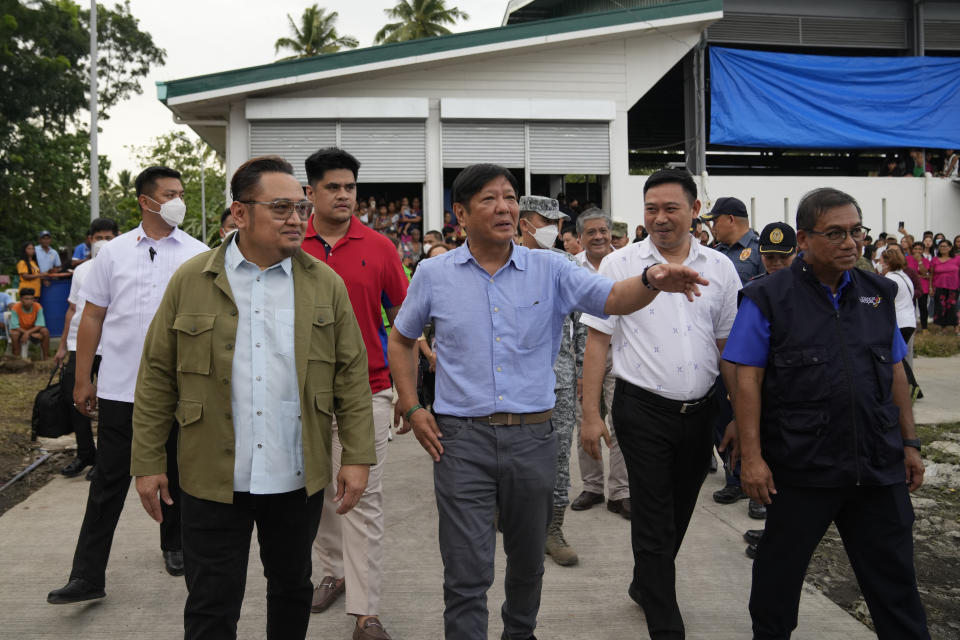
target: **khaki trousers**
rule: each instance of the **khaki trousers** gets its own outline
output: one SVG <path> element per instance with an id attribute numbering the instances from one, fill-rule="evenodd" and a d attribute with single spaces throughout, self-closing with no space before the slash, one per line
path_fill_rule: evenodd
<path id="1" fill-rule="evenodd" d="M 618 500 L 630 497 L 628 477 L 625 463 L 617 439 L 611 416 L 612 411 L 615 379 L 612 373 L 612 349 L 608 350 L 603 388 L 604 401 L 607 411 L 605 423 L 611 437 L 609 452 L 609 472 L 607 480 L 608 496 L 609 500 Z M 582 483 L 582 490 L 602 495 L 604 494 L 604 470 L 602 460 L 596 460 L 589 456 L 583 448 L 580 437 L 580 424 L 582 420 L 582 408 L 578 402 L 577 408 L 578 414 L 576 443 Z"/>
<path id="2" fill-rule="evenodd" d="M 370 468 L 367 487 L 357 505 L 345 515 L 336 514 L 337 504 L 333 500 L 336 494 L 336 477 L 339 471 L 342 448 L 339 438 L 336 420 L 333 425 L 332 452 L 333 479 L 324 492 L 323 516 L 312 548 L 313 574 L 317 583 L 324 576 L 346 579 L 346 613 L 354 615 L 378 615 L 383 568 L 383 539 L 384 525 L 382 499 L 382 478 L 393 411 L 392 407 L 393 395 L 391 388 L 373 394 L 373 410 L 377 464 Z"/>

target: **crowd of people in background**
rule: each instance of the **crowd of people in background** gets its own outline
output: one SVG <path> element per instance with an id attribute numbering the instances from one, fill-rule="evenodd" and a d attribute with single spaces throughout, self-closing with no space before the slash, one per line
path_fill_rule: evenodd
<path id="1" fill-rule="evenodd" d="M 960 157 L 954 149 L 948 149 L 930 154 L 920 149 L 910 149 L 906 155 L 895 153 L 888 154 L 883 165 L 876 174 L 881 177 L 922 177 L 927 174 L 939 177 L 957 179 L 960 174 Z"/>

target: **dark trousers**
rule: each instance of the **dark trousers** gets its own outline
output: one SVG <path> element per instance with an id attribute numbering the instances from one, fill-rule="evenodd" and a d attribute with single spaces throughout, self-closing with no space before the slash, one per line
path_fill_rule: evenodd
<path id="1" fill-rule="evenodd" d="M 67 361 L 64 366 L 62 383 L 61 387 L 65 392 L 62 396 L 63 400 L 69 407 L 71 424 L 76 437 L 77 445 L 77 458 L 92 464 L 96 461 L 96 449 L 93 436 L 90 418 L 79 412 L 73 404 L 73 390 L 75 385 L 76 365 L 76 351 L 70 351 Z M 96 377 L 102 356 L 96 355 L 94 359 L 91 375 L 91 382 Z"/>
<path id="2" fill-rule="evenodd" d="M 304 639 L 308 627 L 313 587 L 311 581 L 311 546 L 319 526 L 323 504 L 323 490 L 307 498 L 304 488 L 287 493 L 260 495 L 234 492 L 232 505 L 197 498 L 182 491 L 183 547 L 188 596 L 184 610 L 185 640 L 197 639 L 214 640 L 235 638 L 245 587 L 251 534 L 255 523 L 267 588 L 267 620 L 266 637 L 270 640 Z"/>
<path id="3" fill-rule="evenodd" d="M 625 381 L 617 379 L 612 409 L 612 417 L 628 472 L 632 512 L 631 539 L 634 558 L 632 589 L 644 611 L 651 639 L 684 638 L 684 625 L 676 599 L 675 582 L 675 560 L 694 510 L 699 492 L 708 470 L 713 443 L 714 400 L 708 401 L 694 413 L 682 414 L 652 402 L 648 395 Z"/>
<path id="4" fill-rule="evenodd" d="M 715 384 L 716 406 L 713 419 L 714 439 L 714 445 L 719 449 L 725 435 L 727 426 L 733 418 L 733 409 L 728 397 L 728 393 L 721 376 L 718 376 Z M 725 481 L 727 486 L 740 486 L 740 475 L 741 465 L 739 459 L 735 465 L 730 463 L 730 452 L 729 448 L 720 454 L 724 462 Z"/>
<path id="5" fill-rule="evenodd" d="M 922 294 L 917 299 L 917 305 L 919 312 L 921 327 L 924 331 L 928 328 L 929 304 L 929 294 Z"/>
<path id="6" fill-rule="evenodd" d="M 557 435 L 550 421 L 516 426 L 494 426 L 478 421 L 442 415 L 438 419 L 444 451 L 439 462 L 434 464 L 435 491 L 439 515 L 439 545 L 444 567 L 444 627 L 446 640 L 487 640 L 488 618 L 486 593 L 493 582 L 496 535 L 494 520 L 498 509 L 506 557 L 505 600 L 501 610 L 504 627 L 502 638 L 527 640 L 533 636 L 540 604 L 546 531 L 552 515 L 557 456 Z"/>
<path id="7" fill-rule="evenodd" d="M 97 464 L 90 486 L 85 513 L 74 557 L 71 578 L 82 578 L 100 587 L 105 585 L 105 572 L 116 527 L 125 502 L 131 480 L 130 471 L 133 404 L 98 398 L 99 411 Z M 180 521 L 180 496 L 177 463 L 177 443 L 178 427 L 174 426 L 166 444 L 169 490 L 174 503 L 171 507 L 161 502 L 163 521 L 160 527 L 161 550 L 181 550 Z"/>
<path id="8" fill-rule="evenodd" d="M 767 508 L 766 528 L 753 567 L 753 580 L 749 606 L 755 639 L 788 639 L 796 626 L 801 591 L 808 563 L 815 549 L 831 522 L 835 522 L 873 620 L 879 640 L 929 639 L 925 613 L 918 594 L 913 559 L 912 527 L 914 515 L 907 487 L 903 484 L 879 487 L 809 488 L 777 485 L 777 493 Z"/>

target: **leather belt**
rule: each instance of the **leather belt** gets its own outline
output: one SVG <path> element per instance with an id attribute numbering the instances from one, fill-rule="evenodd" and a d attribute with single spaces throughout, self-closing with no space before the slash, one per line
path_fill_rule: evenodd
<path id="1" fill-rule="evenodd" d="M 486 416 L 476 417 L 467 419 L 492 425 L 513 426 L 517 426 L 530 423 L 532 424 L 545 422 L 551 418 L 553 409 L 550 409 L 543 412 L 522 414 L 512 413 L 496 413 Z"/>
<path id="2" fill-rule="evenodd" d="M 672 412 L 686 415 L 696 413 L 708 406 L 716 391 L 716 385 L 713 386 L 705 396 L 697 400 L 687 401 L 681 401 L 665 398 L 618 378 L 616 383 L 626 395 L 635 397 L 650 404 L 663 408 Z"/>

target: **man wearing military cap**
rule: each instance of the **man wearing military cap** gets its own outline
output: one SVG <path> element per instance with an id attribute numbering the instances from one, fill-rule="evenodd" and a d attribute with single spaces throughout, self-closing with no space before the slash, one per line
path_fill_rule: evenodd
<path id="1" fill-rule="evenodd" d="M 611 234 L 611 245 L 616 249 L 620 249 L 626 246 L 629 242 L 628 233 L 628 227 L 626 222 L 620 221 L 614 221 L 612 225 Z"/>
<path id="2" fill-rule="evenodd" d="M 576 423 L 577 381 L 582 376 L 582 359 L 587 333 L 586 327 L 579 322 L 580 311 L 573 311 L 564 317 L 560 349 L 554 364 L 556 403 L 554 407 L 552 421 L 558 435 L 556 476 L 553 494 L 553 513 L 546 535 L 546 552 L 560 566 L 571 566 L 578 563 L 578 554 L 566 541 L 562 531 L 565 510 L 569 502 L 568 492 L 570 483 L 569 465 L 572 434 Z M 559 204 L 556 199 L 538 196 L 522 196 L 519 201 L 519 225 L 522 235 L 522 245 L 531 249 L 551 249 L 556 235 L 557 223 L 569 217 L 559 210 Z M 574 261 L 570 254 L 554 249 Z"/>
<path id="3" fill-rule="evenodd" d="M 759 253 L 759 238 L 749 225 L 749 218 L 744 202 L 734 197 L 718 198 L 710 212 L 702 216 L 702 220 L 710 223 L 712 233 L 718 243 L 714 248 L 731 259 L 743 284 L 755 276 L 765 272 Z"/>
<path id="4" fill-rule="evenodd" d="M 773 273 L 791 265 L 796 255 L 797 242 L 795 230 L 788 224 L 780 222 L 774 222 L 765 226 L 760 235 L 759 244 L 759 251 L 766 273 Z"/>

